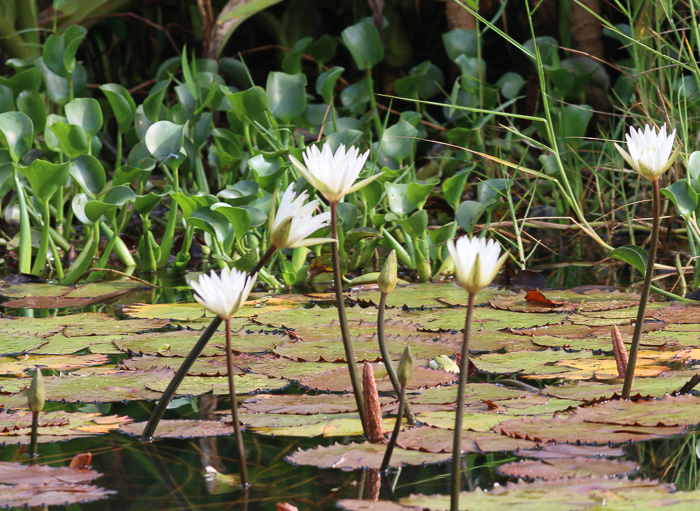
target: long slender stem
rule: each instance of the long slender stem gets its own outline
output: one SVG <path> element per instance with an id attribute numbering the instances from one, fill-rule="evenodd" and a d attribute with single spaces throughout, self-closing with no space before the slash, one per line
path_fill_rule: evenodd
<path id="1" fill-rule="evenodd" d="M 141 436 L 142 441 L 150 441 L 172 398 L 180 384 L 194 363 L 222 322 L 221 318 L 217 316 L 212 321 L 185 359 L 159 400 Z"/>
<path id="2" fill-rule="evenodd" d="M 631 347 L 623 386 L 622 395 L 622 399 L 629 399 L 630 392 L 634 378 L 634 373 L 644 322 L 645 313 L 650 291 L 658 243 L 658 237 L 660 221 L 660 192 L 658 179 L 652 182 L 653 207 L 652 210 L 653 220 L 650 245 L 645 278 L 641 295 Z"/>
<path id="3" fill-rule="evenodd" d="M 230 319 L 225 320 L 226 334 L 226 353 L 229 391 L 231 402 L 232 420 L 234 429 L 236 445 L 239 459 L 239 466 L 241 478 L 241 484 L 244 488 L 248 486 L 248 475 L 243 441 L 237 407 L 237 403 L 233 370 L 233 354 L 231 348 L 231 338 Z"/>
<path id="4" fill-rule="evenodd" d="M 379 307 L 377 326 L 377 330 L 378 342 L 383 361 L 389 378 L 396 393 L 397 397 L 401 394 L 402 389 L 400 384 L 388 350 L 386 346 L 384 330 L 384 321 L 387 293 L 381 293 Z M 407 421 L 410 425 L 415 425 L 417 421 L 415 414 L 409 404 L 404 403 Z"/>
<path id="5" fill-rule="evenodd" d="M 38 430 L 38 426 L 39 412 L 32 412 L 32 421 L 30 439 L 29 457 L 33 459 L 36 455 L 37 442 Z"/>
<path id="6" fill-rule="evenodd" d="M 340 266 L 338 246 L 337 243 L 332 243 L 332 259 L 334 275 L 334 281 L 338 314 L 345 354 L 352 386 L 358 410 L 365 435 L 367 435 L 367 428 L 364 407 L 362 388 L 355 361 L 354 353 L 345 310 L 342 278 Z M 338 241 L 337 222 L 337 202 L 330 203 L 331 215 L 331 230 L 332 238 Z"/>
<path id="7" fill-rule="evenodd" d="M 217 316 L 212 321 L 185 359 L 166 389 L 157 404 L 141 436 L 142 441 L 150 441 L 158 425 L 164 414 L 167 407 L 180 384 L 189 371 L 192 366 L 222 322 L 221 318 Z M 272 245 L 266 252 L 253 269 L 251 275 L 258 273 L 272 255 L 275 249 Z"/>
<path id="8" fill-rule="evenodd" d="M 468 360 L 469 356 L 469 340 L 473 308 L 475 300 L 475 293 L 470 292 L 468 302 L 462 348 L 462 355 L 460 365 L 460 374 L 458 386 L 458 394 L 453 443 L 452 461 L 451 500 L 450 511 L 457 511 L 459 503 L 461 461 L 461 441 L 465 395 L 465 389 L 467 380 L 469 364 Z"/>
<path id="9" fill-rule="evenodd" d="M 396 444 L 401 427 L 404 409 L 406 404 L 405 393 L 405 386 L 401 386 L 399 394 L 399 407 L 394 429 L 386 450 L 380 469 L 380 474 L 383 475 L 386 471 L 388 469 L 392 454 Z"/>

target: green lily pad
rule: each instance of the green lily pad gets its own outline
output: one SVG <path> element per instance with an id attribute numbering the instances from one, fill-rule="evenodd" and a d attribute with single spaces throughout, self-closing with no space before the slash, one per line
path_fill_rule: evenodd
<path id="1" fill-rule="evenodd" d="M 200 395 L 208 393 L 212 393 L 215 395 L 229 395 L 228 377 L 211 377 L 187 376 L 178 388 L 176 395 Z M 262 375 L 246 374 L 241 376 L 234 376 L 236 393 L 238 395 L 269 391 L 282 389 L 289 385 L 289 381 L 285 379 L 267 377 Z M 169 379 L 162 379 L 146 383 L 146 388 L 153 391 L 159 392 L 163 392 L 169 383 Z"/>

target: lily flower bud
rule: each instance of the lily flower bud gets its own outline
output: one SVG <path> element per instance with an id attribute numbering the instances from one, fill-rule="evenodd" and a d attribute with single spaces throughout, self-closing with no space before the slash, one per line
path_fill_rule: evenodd
<path id="1" fill-rule="evenodd" d="M 384 294 L 388 294 L 395 288 L 397 281 L 397 259 L 396 250 L 392 250 L 392 251 L 387 258 L 378 278 L 378 284 L 380 292 Z"/>
<path id="2" fill-rule="evenodd" d="M 45 401 L 45 390 L 43 376 L 40 368 L 37 367 L 33 376 L 28 395 L 28 401 L 29 407 L 32 412 L 37 413 L 43 409 Z"/>
<path id="3" fill-rule="evenodd" d="M 413 374 L 413 358 L 411 352 L 410 347 L 407 345 L 402 353 L 399 363 L 397 373 L 397 377 L 401 385 L 405 387 L 411 379 Z"/>

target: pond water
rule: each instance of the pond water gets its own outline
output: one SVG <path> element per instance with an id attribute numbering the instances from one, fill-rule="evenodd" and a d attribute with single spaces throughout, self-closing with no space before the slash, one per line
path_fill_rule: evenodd
<path id="1" fill-rule="evenodd" d="M 252 486 L 244 491 L 237 485 L 238 463 L 233 436 L 156 440 L 150 444 L 114 430 L 102 435 L 39 444 L 37 463 L 65 467 L 76 454 L 92 452 L 91 468 L 103 475 L 91 483 L 114 492 L 101 500 L 74 505 L 70 509 L 130 510 L 151 509 L 275 509 L 278 502 L 290 502 L 302 509 L 336 509 L 340 499 L 362 499 L 376 491 L 370 471 L 318 467 L 306 462 L 295 466 L 286 458 L 297 452 L 361 441 L 355 434 L 287 436 L 245 418 L 244 440 Z M 490 436 L 504 413 L 511 423 L 522 420 L 549 421 L 555 412 L 582 414 L 595 392 L 607 397 L 621 385 L 606 373 L 611 356 L 600 330 L 616 323 L 624 330 L 635 313 L 634 294 L 579 289 L 580 296 L 568 291 L 543 291 L 556 305 L 543 308 L 507 291 L 487 290 L 479 298 L 473 360 L 478 370 L 469 383 L 510 390 L 514 379 L 529 386 L 515 399 L 473 393 L 473 418 L 467 414 L 465 425 Z M 136 290 L 86 307 L 71 309 L 45 308 L 41 309 L 3 308 L 9 318 L 0 320 L 0 348 L 16 335 L 8 325 L 12 317 L 34 318 L 37 328 L 26 336 L 43 336 L 49 343 L 23 354 L 5 348 L 0 365 L 20 362 L 19 369 L 3 371 L 0 381 L 0 408 L 21 409 L 14 396 L 30 380 L 26 369 L 34 363 L 56 369 L 44 369 L 49 399 L 44 410 L 126 417 L 137 423 L 148 419 L 154 401 L 141 399 L 99 403 L 100 399 L 81 399 L 54 385 L 63 370 L 88 378 L 92 371 L 112 371 L 122 359 L 134 364 L 167 359 L 174 367 L 184 348 L 164 335 L 176 328 L 196 329 L 207 325 L 188 309 L 173 309 L 171 322 L 155 329 L 156 336 L 134 352 L 133 341 L 144 333 L 119 333 L 131 343 L 124 350 L 123 339 L 104 345 L 90 338 L 90 327 L 98 337 L 109 333 L 78 314 L 104 314 L 124 320 L 158 321 L 162 311 L 132 306 L 143 302 L 168 304 L 192 302 L 185 283 L 160 276 L 160 289 Z M 577 440 L 563 432 L 561 441 L 549 442 L 583 447 L 600 444 L 591 460 L 610 455 L 613 463 L 632 461 L 640 468 L 627 471 L 633 479 L 643 477 L 675 484 L 681 491 L 699 488 L 697 434 L 692 428 L 698 421 L 673 411 L 677 430 L 636 431 L 648 441 L 636 442 L 607 433 L 581 432 Z M 429 371 L 430 352 L 419 348 L 426 345 L 436 354 L 455 354 L 464 315 L 462 290 L 452 284 L 425 284 L 399 290 L 390 305 L 388 334 L 397 336 L 391 351 L 396 356 L 405 341 L 418 347 L 418 361 Z M 284 366 L 295 375 L 300 365 L 317 363 L 324 371 L 333 347 L 322 339 L 334 312 L 327 295 L 303 293 L 295 296 L 256 295 L 255 320 L 241 319 L 248 332 L 253 324 L 278 337 L 291 318 L 297 321 L 295 335 L 327 354 L 323 359 L 299 350 L 299 339 L 285 339 L 261 348 L 240 347 L 240 366 L 250 373 L 251 358 L 276 356 L 299 366 Z M 642 395 L 660 398 L 667 392 L 681 387 L 692 375 L 698 356 L 680 352 L 698 349 L 696 310 L 688 308 L 685 332 L 667 312 L 668 304 L 651 307 L 649 352 L 659 359 L 643 367 L 656 369 L 637 379 Z M 523 455 L 517 448 L 497 448 L 465 455 L 464 490 L 492 489 L 515 480 L 498 469 L 532 457 Z M 389 479 L 395 499 L 415 494 L 445 494 L 449 493 L 449 463 L 422 464 L 395 469 Z M 215 390 L 216 397 L 199 391 L 195 397 L 177 397 L 164 419 L 221 419 L 230 407 L 225 393 Z M 448 429 L 450 400 L 417 390 L 409 394 L 431 428 Z M 376 314 L 376 292 L 370 289 L 351 294 L 349 314 L 359 334 L 371 338 L 362 322 Z M 70 334 L 70 328 L 83 328 L 79 339 L 86 345 L 70 356 L 75 360 L 102 352 L 104 360 L 62 370 L 65 361 L 41 358 L 71 353 L 56 336 Z M 328 395 L 322 384 L 303 384 L 312 380 L 288 375 L 295 383 L 280 390 L 262 390 L 260 395 Z M 0 452 L 0 461 L 27 463 L 27 445 L 5 432 L 0 441 L 10 441 Z M 601 276 L 570 268 L 553 271 L 556 280 L 576 278 L 575 285 L 589 284 Z M 572 381 L 582 389 L 599 384 L 586 395 L 570 391 L 560 396 L 557 389 L 572 389 Z M 52 317 L 67 317 L 60 329 L 41 330 Z M 592 329 L 584 338 L 558 329 L 563 327 Z M 531 328 L 549 329 L 549 335 L 513 333 Z M 111 382 L 100 387 L 104 393 L 125 391 Z M 356 351 L 372 350 L 360 340 Z M 255 397 L 254 393 L 238 397 L 240 403 Z M 384 411 L 385 420 L 394 416 L 388 405 Z M 383 486 L 379 497 L 388 499 L 388 489 Z M 66 403 L 59 402 L 59 392 L 65 392 Z M 2 290 L 6 296 L 15 296 L 9 287 Z M 673 360 L 663 359 L 664 352 L 676 356 Z M 147 366 L 138 366 L 125 368 L 134 372 Z M 533 472 L 535 479 L 552 477 Z M 566 310 L 566 303 L 579 305 Z M 336 367 L 345 365 L 333 358 Z M 247 411 L 256 410 L 254 402 Z"/>

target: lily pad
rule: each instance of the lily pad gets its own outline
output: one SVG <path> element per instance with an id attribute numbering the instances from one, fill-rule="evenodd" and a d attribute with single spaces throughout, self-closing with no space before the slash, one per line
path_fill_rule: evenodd
<path id="1" fill-rule="evenodd" d="M 526 460 L 498 466 L 498 472 L 505 476 L 530 480 L 538 479 L 551 480 L 578 477 L 583 478 L 587 477 L 608 478 L 630 475 L 636 472 L 640 468 L 637 463 L 630 461 L 622 461 L 602 459 L 593 459 L 586 457 L 573 457 L 569 458 L 558 458 L 543 460 Z"/>
<path id="2" fill-rule="evenodd" d="M 230 422 L 197 420 L 161 420 L 153 438 L 174 438 L 178 439 L 221 436 L 224 435 L 233 435 L 233 427 Z M 118 430 L 120 432 L 140 437 L 144 430 L 147 422 L 140 422 L 122 425 Z"/>

